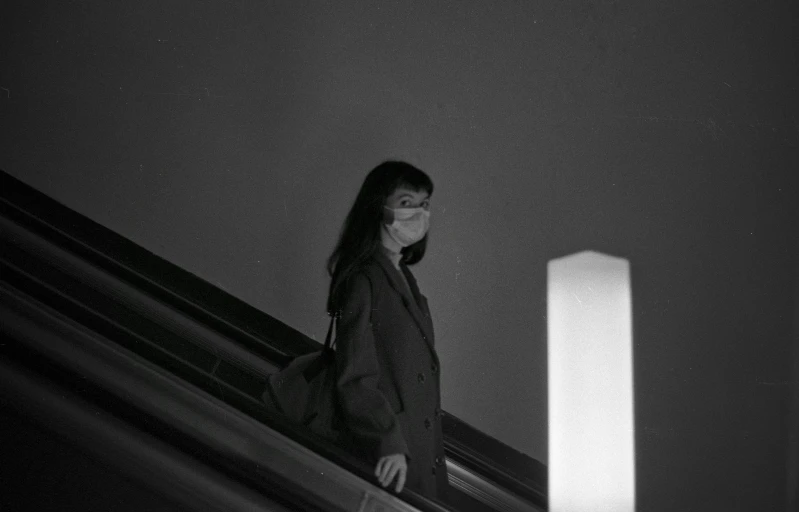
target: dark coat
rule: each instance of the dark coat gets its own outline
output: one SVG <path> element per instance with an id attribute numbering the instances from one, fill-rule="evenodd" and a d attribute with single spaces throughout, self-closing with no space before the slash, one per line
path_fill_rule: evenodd
<path id="1" fill-rule="evenodd" d="M 407 486 L 426 496 L 443 500 L 447 484 L 447 475 L 444 454 L 440 402 L 440 365 L 434 346 L 433 326 L 426 298 L 420 292 L 414 278 L 405 264 L 399 264 L 410 286 L 410 293 L 399 272 L 386 255 L 378 251 L 371 262 L 350 278 L 336 331 L 337 390 L 343 424 L 345 446 L 373 465 L 384 455 L 405 453 L 408 459 Z"/>

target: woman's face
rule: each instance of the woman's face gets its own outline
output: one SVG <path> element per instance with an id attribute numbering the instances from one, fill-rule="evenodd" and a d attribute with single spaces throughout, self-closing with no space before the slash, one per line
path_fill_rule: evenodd
<path id="1" fill-rule="evenodd" d="M 425 191 L 416 191 L 403 187 L 398 187 L 386 200 L 385 206 L 392 209 L 403 208 L 423 208 L 429 211 L 430 201 L 429 194 Z"/>

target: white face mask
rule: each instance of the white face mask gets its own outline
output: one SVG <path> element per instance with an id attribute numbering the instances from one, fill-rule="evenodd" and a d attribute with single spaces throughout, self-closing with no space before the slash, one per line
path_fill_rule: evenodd
<path id="1" fill-rule="evenodd" d="M 406 247 L 420 241 L 426 234 L 429 228 L 429 220 L 430 212 L 423 208 L 400 208 L 394 209 L 383 207 L 387 210 L 393 213 L 393 222 L 385 224 L 385 228 L 390 236 L 395 241 L 402 247 Z"/>

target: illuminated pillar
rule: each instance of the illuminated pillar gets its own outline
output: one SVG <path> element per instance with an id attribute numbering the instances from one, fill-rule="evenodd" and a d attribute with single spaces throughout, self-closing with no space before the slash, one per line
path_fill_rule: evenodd
<path id="1" fill-rule="evenodd" d="M 592 252 L 582 252 L 548 262 L 548 310 L 549 510 L 555 512 L 630 512 L 635 510 L 634 436 L 631 291 L 629 264 L 627 260 Z"/>

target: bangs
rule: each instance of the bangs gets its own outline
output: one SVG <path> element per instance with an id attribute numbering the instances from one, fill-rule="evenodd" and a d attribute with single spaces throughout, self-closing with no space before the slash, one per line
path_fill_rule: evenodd
<path id="1" fill-rule="evenodd" d="M 392 191 L 400 188 L 404 188 L 418 192 L 423 191 L 432 197 L 433 189 L 433 183 L 427 174 L 414 168 L 411 168 L 399 175 L 391 188 Z"/>

